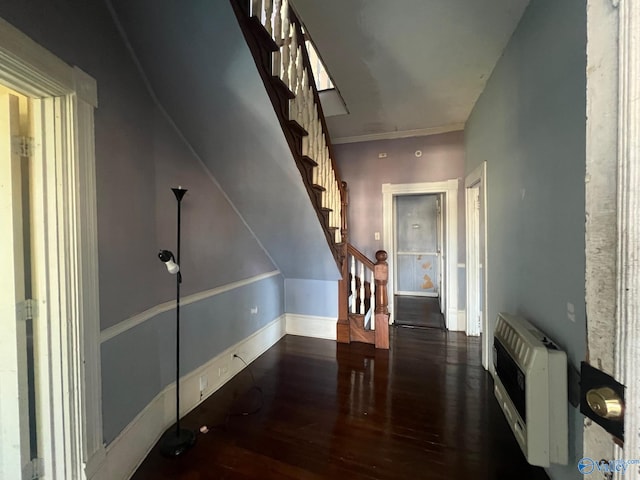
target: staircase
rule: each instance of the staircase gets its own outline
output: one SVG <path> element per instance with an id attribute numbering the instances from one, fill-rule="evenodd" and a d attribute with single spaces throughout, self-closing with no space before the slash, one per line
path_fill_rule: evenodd
<path id="1" fill-rule="evenodd" d="M 389 348 L 386 283 L 387 279 L 386 252 L 380 251 L 376 253 L 377 263 L 372 262 L 347 241 L 347 185 L 341 180 L 335 164 L 333 150 L 309 58 L 303 26 L 287 0 L 230 0 L 241 29 L 265 87 L 327 241 L 342 275 L 339 291 L 339 316 L 337 328 L 337 341 L 343 343 L 356 341 L 374 344 L 378 348 Z"/>
<path id="2" fill-rule="evenodd" d="M 342 207 L 344 192 L 335 166 L 333 151 L 307 51 L 301 23 L 286 0 L 230 0 L 244 36 L 255 60 L 256 64 L 308 193 L 335 259 L 340 267 L 343 243 L 341 229 L 343 212 Z"/>

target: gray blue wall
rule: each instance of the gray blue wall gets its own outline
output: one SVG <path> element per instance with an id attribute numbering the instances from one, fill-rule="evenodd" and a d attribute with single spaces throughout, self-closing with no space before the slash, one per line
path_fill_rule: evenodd
<path id="1" fill-rule="evenodd" d="M 338 282 L 332 281 L 311 280 L 305 279 L 285 279 L 285 309 L 286 313 L 324 317 L 328 317 L 337 319 L 338 315 Z"/>
<path id="2" fill-rule="evenodd" d="M 183 241 L 182 246 L 183 294 L 189 295 L 277 269 L 251 232 L 204 168 L 152 100 L 103 2 L 98 0 L 61 2 L 45 0 L 22 2 L 0 0 L 0 16 L 69 64 L 78 66 L 97 80 L 99 103 L 95 118 L 101 328 L 106 329 L 159 304 L 172 300 L 175 294 L 175 282 L 155 255 L 160 248 L 175 249 L 176 202 L 169 187 L 181 185 L 190 190 L 183 200 Z M 104 438 L 109 443 L 163 387 L 172 381 L 170 362 L 174 333 L 171 328 L 172 312 L 166 312 L 102 344 L 103 404 Z M 184 307 L 183 336 L 186 345 L 183 372 L 188 372 L 284 313 L 284 281 L 280 275 Z M 259 305 L 259 315 L 249 316 L 249 308 Z"/>
<path id="3" fill-rule="evenodd" d="M 174 360 L 175 310 L 170 310 L 154 317 L 126 331 L 102 344 L 104 433 L 106 443 L 111 442 L 134 417 L 165 387 L 175 381 L 175 365 Z M 181 307 L 181 370 L 183 374 L 194 370 L 232 345 L 242 340 L 284 313 L 284 289 L 282 275 L 276 275 L 260 281 Z M 251 315 L 250 310 L 252 306 L 258 306 L 258 314 Z"/>
<path id="4" fill-rule="evenodd" d="M 483 161 L 487 160 L 488 246 L 488 315 L 493 327 L 498 312 L 507 311 L 520 314 L 535 324 L 566 350 L 571 363 L 576 367 L 585 357 L 586 351 L 584 223 L 585 130 L 586 6 L 584 0 L 532 0 L 526 12 L 472 112 L 465 131 L 466 171 L 470 172 Z M 570 409 L 570 458 L 568 467 L 553 466 L 549 472 L 554 479 L 581 478 L 575 466 L 582 453 L 582 417 L 575 408 Z M 575 321 L 568 320 L 567 302 L 575 306 Z"/>
<path id="5" fill-rule="evenodd" d="M 239 212 L 267 250 L 286 278 L 310 278 L 322 280 L 338 280 L 339 272 L 270 100 L 228 0 L 157 1 L 153 0 L 110 0 L 133 48 L 157 96 L 207 167 L 214 175 Z"/>

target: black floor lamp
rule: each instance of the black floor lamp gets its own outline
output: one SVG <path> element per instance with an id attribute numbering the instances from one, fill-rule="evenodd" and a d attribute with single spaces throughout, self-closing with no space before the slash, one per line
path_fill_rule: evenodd
<path id="1" fill-rule="evenodd" d="M 181 213 L 181 202 L 187 190 L 180 187 L 172 189 L 177 201 L 177 256 L 176 258 L 170 250 L 161 250 L 158 255 L 161 261 L 165 263 L 169 272 L 176 275 L 176 420 L 175 429 L 171 428 L 167 430 L 161 439 L 160 446 L 160 451 L 163 456 L 170 457 L 179 456 L 195 444 L 196 436 L 194 431 L 180 428 L 180 387 L 179 383 L 180 377 L 180 286 L 182 279 L 180 268 Z"/>

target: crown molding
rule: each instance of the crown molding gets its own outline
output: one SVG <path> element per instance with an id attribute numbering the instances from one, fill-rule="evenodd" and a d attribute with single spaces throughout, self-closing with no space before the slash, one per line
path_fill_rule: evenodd
<path id="1" fill-rule="evenodd" d="M 419 129 L 399 131 L 387 132 L 354 136 L 332 138 L 331 140 L 332 144 L 341 144 L 394 139 L 407 138 L 440 134 L 464 130 L 465 124 L 464 122 L 460 123 L 457 123 L 435 127 L 431 127 Z"/>

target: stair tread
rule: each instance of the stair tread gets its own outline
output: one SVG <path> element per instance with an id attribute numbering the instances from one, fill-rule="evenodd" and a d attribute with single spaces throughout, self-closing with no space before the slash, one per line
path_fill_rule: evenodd
<path id="1" fill-rule="evenodd" d="M 279 47 L 257 17 L 253 16 L 248 19 L 249 26 L 255 35 L 259 40 L 262 47 L 269 51 L 274 52 L 278 51 Z"/>
<path id="2" fill-rule="evenodd" d="M 301 137 L 309 136 L 307 130 L 302 127 L 296 120 L 289 120 L 288 124 L 293 132 L 294 133 Z"/>
<path id="3" fill-rule="evenodd" d="M 316 167 L 318 166 L 317 162 L 310 157 L 306 155 L 302 155 L 301 158 L 304 162 L 314 167 Z"/>
<path id="4" fill-rule="evenodd" d="M 274 87 L 280 91 L 283 92 L 285 97 L 289 99 L 291 99 L 295 98 L 295 93 L 290 90 L 289 88 L 282 80 L 279 76 L 272 76 L 271 81 Z"/>

